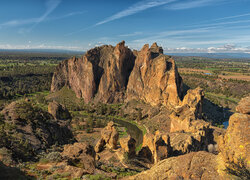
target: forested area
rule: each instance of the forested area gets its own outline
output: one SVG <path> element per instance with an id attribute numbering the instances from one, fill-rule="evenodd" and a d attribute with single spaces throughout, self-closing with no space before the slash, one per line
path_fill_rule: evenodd
<path id="1" fill-rule="evenodd" d="M 1 52 L 0 55 L 0 100 L 9 100 L 21 96 L 37 92 L 44 91 L 48 91 L 50 88 L 51 81 L 53 74 L 55 66 L 61 61 L 70 58 L 73 54 L 59 54 L 53 53 L 55 54 L 45 53 L 30 53 L 18 52 L 20 53 L 14 52 Z"/>

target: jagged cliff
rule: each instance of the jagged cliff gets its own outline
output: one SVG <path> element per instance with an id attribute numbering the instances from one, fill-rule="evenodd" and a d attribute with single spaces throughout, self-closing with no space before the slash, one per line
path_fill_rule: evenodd
<path id="1" fill-rule="evenodd" d="M 83 98 L 85 102 L 89 102 L 93 99 L 106 103 L 118 102 L 122 100 L 124 95 L 125 90 L 127 85 L 129 75 L 133 67 L 134 63 L 135 57 L 131 50 L 126 47 L 124 41 L 116 45 L 116 47 L 106 45 L 89 50 L 82 58 L 74 58 L 64 61 L 58 65 L 52 79 L 51 91 L 54 92 L 61 89 L 64 85 L 70 88 L 75 92 L 77 97 Z"/>
<path id="2" fill-rule="evenodd" d="M 92 100 L 105 103 L 121 102 L 125 100 L 140 99 L 152 105 L 156 105 L 161 104 L 165 105 L 169 104 L 174 106 L 178 105 L 183 94 L 182 91 L 182 80 L 178 72 L 177 68 L 173 59 L 163 54 L 163 49 L 155 43 L 149 48 L 148 43 L 139 51 L 132 52 L 126 45 L 124 41 L 114 47 L 110 45 L 106 45 L 89 50 L 82 58 L 73 58 L 62 62 L 57 67 L 52 79 L 51 92 L 59 91 L 62 87 L 66 86 L 74 91 L 79 98 L 83 98 L 85 102 L 89 102 Z"/>

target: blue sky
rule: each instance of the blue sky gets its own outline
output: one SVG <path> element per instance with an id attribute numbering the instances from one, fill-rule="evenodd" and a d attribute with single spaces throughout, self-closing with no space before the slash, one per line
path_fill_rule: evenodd
<path id="1" fill-rule="evenodd" d="M 84 51 L 99 45 L 106 44 L 110 44 L 114 45 L 125 39 L 127 45 L 131 48 L 136 49 L 140 49 L 144 44 L 156 42 L 163 47 L 166 53 L 179 52 L 237 52 L 250 53 L 250 0 L 90 0 L 1 0 L 0 5 L 0 49 L 58 49 L 77 50 Z"/>

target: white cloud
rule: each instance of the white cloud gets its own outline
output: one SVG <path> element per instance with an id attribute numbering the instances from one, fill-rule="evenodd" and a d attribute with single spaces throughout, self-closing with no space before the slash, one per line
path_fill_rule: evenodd
<path id="1" fill-rule="evenodd" d="M 224 44 L 226 45 L 216 47 L 200 48 L 188 48 L 184 47 L 180 48 L 167 48 L 169 47 L 164 48 L 164 52 L 167 53 L 250 53 L 250 47 L 239 47 L 233 44 Z"/>
<path id="2" fill-rule="evenodd" d="M 37 18 L 32 18 L 20 20 L 13 20 L 0 24 L 0 28 L 4 27 L 19 26 L 30 24 L 34 24 L 29 29 L 25 29 L 23 28 L 18 31 L 21 33 L 33 31 L 31 30 L 40 23 L 46 20 L 49 14 L 51 14 L 58 6 L 61 2 L 63 0 L 46 0 L 45 4 L 46 8 L 46 9 L 43 15 Z M 63 18 L 70 16 L 70 14 L 60 17 Z M 57 19 L 59 18 L 54 18 L 54 20 Z"/>
<path id="3" fill-rule="evenodd" d="M 128 34 L 124 34 L 118 35 L 121 37 L 130 37 L 140 35 L 144 33 L 140 32 L 135 32 L 133 33 Z"/>
<path id="4" fill-rule="evenodd" d="M 180 2 L 179 2 L 166 6 L 167 9 L 176 10 L 188 9 L 200 7 L 211 5 L 225 1 L 226 0 L 186 0 L 183 2 L 184 1 Z"/>
<path id="5" fill-rule="evenodd" d="M 135 14 L 148 9 L 151 8 L 159 6 L 173 2 L 178 1 L 176 0 L 145 0 L 134 4 L 126 9 L 119 12 L 99 22 L 95 24 L 96 26 L 104 24 L 121 18 Z"/>

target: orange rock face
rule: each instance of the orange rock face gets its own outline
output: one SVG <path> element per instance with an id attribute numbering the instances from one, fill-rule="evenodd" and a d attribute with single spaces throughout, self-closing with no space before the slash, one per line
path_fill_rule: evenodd
<path id="1" fill-rule="evenodd" d="M 104 103 L 123 102 L 126 98 L 129 100 L 133 99 L 142 100 L 152 105 L 170 105 L 174 106 L 178 105 L 182 96 L 182 80 L 177 70 L 174 60 L 163 54 L 163 49 L 155 43 L 149 48 L 149 45 L 145 45 L 140 52 L 135 51 L 133 52 L 125 46 L 124 40 L 115 47 L 106 45 L 89 50 L 82 58 L 74 58 L 64 61 L 58 65 L 52 79 L 51 91 L 54 92 L 59 90 L 65 86 L 72 89 L 75 92 L 77 97 L 82 98 L 87 103 L 93 100 Z"/>
<path id="2" fill-rule="evenodd" d="M 100 101 L 105 103 L 120 102 L 123 98 L 124 94 L 128 80 L 129 75 L 133 67 L 135 58 L 131 50 L 126 47 L 124 41 L 116 45 L 116 47 L 106 45 L 89 50 L 82 58 L 77 58 L 73 57 L 72 59 L 64 61 L 57 67 L 52 80 L 51 91 L 54 92 L 61 89 L 64 85 L 70 88 L 75 92 L 77 97 L 83 98 L 85 102 L 89 102 L 95 98 L 96 101 Z"/>
<path id="3" fill-rule="evenodd" d="M 140 99 L 152 105 L 156 105 L 160 104 L 167 105 L 169 104 L 174 106 L 178 105 L 180 101 L 180 97 L 182 96 L 182 80 L 178 73 L 174 60 L 169 57 L 164 55 L 161 47 L 158 47 L 155 42 L 150 48 L 148 44 L 144 45 L 140 52 L 136 52 L 137 56 L 134 67 L 129 78 L 127 89 L 127 96 L 128 100 L 135 99 Z"/>
<path id="4" fill-rule="evenodd" d="M 202 89 L 198 87 L 198 88 L 191 90 L 190 88 L 184 98 L 182 102 L 180 102 L 180 105 L 173 108 L 174 112 L 170 115 L 171 119 L 171 123 L 170 132 L 178 132 L 182 131 L 186 132 L 190 132 L 194 133 L 198 131 L 202 131 L 202 133 L 205 133 L 206 129 L 208 129 L 210 124 L 203 121 L 197 119 L 201 118 L 202 112 L 202 106 L 204 95 L 204 93 Z"/>

